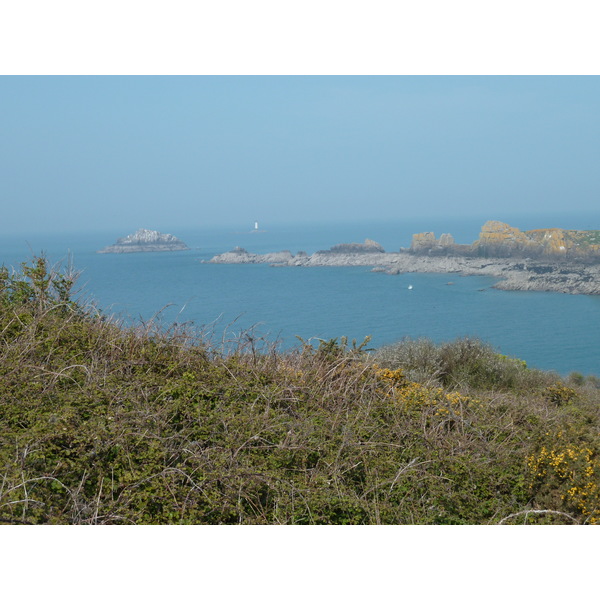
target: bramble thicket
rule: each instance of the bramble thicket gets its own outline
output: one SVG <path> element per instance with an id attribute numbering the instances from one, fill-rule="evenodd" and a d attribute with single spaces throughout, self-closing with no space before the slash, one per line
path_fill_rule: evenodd
<path id="1" fill-rule="evenodd" d="M 427 340 L 408 340 L 374 351 L 343 338 L 313 344 L 300 339 L 295 350 L 287 351 L 243 331 L 233 340 L 215 343 L 205 333 L 186 326 L 163 327 L 153 322 L 127 327 L 73 296 L 76 277 L 71 269 L 51 268 L 42 255 L 23 265 L 19 272 L 0 269 L 0 522 L 14 524 L 520 524 L 524 523 L 593 524 L 600 518 L 600 393 L 597 378 L 574 374 L 569 379 L 528 368 L 523 361 L 506 357 L 478 340 L 462 339 L 438 346 Z"/>

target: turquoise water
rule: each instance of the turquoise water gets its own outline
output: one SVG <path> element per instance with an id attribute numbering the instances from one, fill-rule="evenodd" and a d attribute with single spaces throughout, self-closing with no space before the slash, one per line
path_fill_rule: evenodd
<path id="1" fill-rule="evenodd" d="M 129 232 L 118 232 L 53 236 L 35 235 L 4 238 L 0 246 L 0 262 L 12 266 L 43 250 L 51 261 L 63 260 L 71 250 L 75 267 L 82 272 L 79 282 L 82 298 L 91 299 L 105 312 L 118 315 L 130 322 L 154 318 L 162 324 L 191 322 L 199 326 L 207 326 L 217 340 L 235 338 L 246 333 L 279 342 L 284 348 L 297 344 L 297 337 L 330 339 L 344 335 L 361 341 L 369 334 L 372 338 L 370 348 L 392 343 L 406 337 L 428 337 L 439 342 L 467 335 L 476 336 L 492 344 L 500 352 L 524 359 L 529 365 L 566 374 L 573 371 L 600 375 L 600 353 L 597 342 L 600 325 L 600 297 L 530 292 L 508 292 L 491 289 L 494 278 L 428 274 L 406 274 L 394 276 L 370 272 L 370 268 L 274 268 L 267 265 L 214 265 L 200 262 L 237 245 L 259 252 L 287 249 L 313 252 L 341 242 L 362 241 L 368 236 L 383 244 L 389 252 L 410 244 L 410 234 L 416 231 L 452 232 L 459 242 L 468 243 L 477 237 L 481 220 L 468 223 L 440 223 L 438 228 L 418 227 L 419 223 L 341 225 L 334 228 L 276 227 L 263 234 L 237 233 L 225 230 L 171 231 L 194 248 L 188 252 L 117 255 L 98 255 L 95 251 Z"/>

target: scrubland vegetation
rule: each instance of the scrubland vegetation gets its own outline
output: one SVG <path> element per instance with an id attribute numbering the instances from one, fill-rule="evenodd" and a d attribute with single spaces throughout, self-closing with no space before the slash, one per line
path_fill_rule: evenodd
<path id="1" fill-rule="evenodd" d="M 600 520 L 600 392 L 597 379 L 575 374 L 569 379 L 528 368 L 523 361 L 503 356 L 476 340 L 464 339 L 438 346 L 426 340 L 409 340 L 374 352 L 344 339 L 310 344 L 301 340 L 295 350 L 283 352 L 246 332 L 233 344 L 210 343 L 202 333 L 180 326 L 164 331 L 150 323 L 127 328 L 72 297 L 73 275 L 67 271 L 51 270 L 42 256 L 15 273 L 0 270 L 0 522 L 16 524 L 591 524 Z"/>

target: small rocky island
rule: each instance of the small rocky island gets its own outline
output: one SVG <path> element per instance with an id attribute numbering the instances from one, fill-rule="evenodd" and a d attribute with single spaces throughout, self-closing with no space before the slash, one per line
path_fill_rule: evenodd
<path id="1" fill-rule="evenodd" d="M 485 275 L 500 279 L 493 287 L 506 290 L 549 291 L 573 294 L 600 294 L 600 231 L 580 231 L 556 229 L 540 229 L 523 232 L 499 221 L 488 221 L 483 226 L 478 240 L 469 245 L 456 244 L 451 234 L 442 234 L 438 240 L 432 232 L 414 234 L 410 248 L 388 253 L 377 243 L 368 239 L 363 243 L 340 244 L 310 255 L 300 251 L 294 256 L 289 250 L 266 254 L 252 254 L 241 248 L 215 256 L 208 262 L 215 263 L 266 263 L 277 266 L 371 266 L 373 271 L 395 274 L 416 272 L 464 275 Z"/>
<path id="2" fill-rule="evenodd" d="M 139 229 L 138 231 L 125 237 L 118 239 L 115 244 L 108 246 L 103 249 L 98 251 L 98 253 L 121 253 L 178 251 L 189 250 L 189 247 L 183 242 L 171 234 L 163 234 L 159 232 L 145 229 Z"/>

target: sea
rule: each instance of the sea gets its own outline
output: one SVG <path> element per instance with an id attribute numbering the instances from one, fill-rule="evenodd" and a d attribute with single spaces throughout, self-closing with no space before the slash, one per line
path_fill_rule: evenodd
<path id="1" fill-rule="evenodd" d="M 239 246 L 251 252 L 263 253 L 283 250 L 313 252 L 337 244 L 374 239 L 391 252 L 410 245 L 413 232 L 453 233 L 457 243 L 470 243 L 477 238 L 484 219 L 433 218 L 398 221 L 375 220 L 368 222 L 283 224 L 259 223 L 259 232 L 253 231 L 254 222 L 241 226 L 162 228 L 161 232 L 174 234 L 191 247 L 190 251 L 124 254 L 100 254 L 96 251 L 134 231 L 115 231 L 64 233 L 26 233 L 0 236 L 0 264 L 16 269 L 36 255 L 44 254 L 52 264 L 66 266 L 70 260 L 79 274 L 76 298 L 128 325 L 142 324 L 163 328 L 185 324 L 216 345 L 244 343 L 252 339 L 257 347 L 291 349 L 305 342 L 314 343 L 344 336 L 359 343 L 370 335 L 369 348 L 376 348 L 410 338 L 428 338 L 439 343 L 467 336 L 481 339 L 503 354 L 525 360 L 529 366 L 566 375 L 574 371 L 587 375 L 600 375 L 600 297 L 544 292 L 512 292 L 492 289 L 496 279 L 482 276 L 463 277 L 455 274 L 412 274 L 390 275 L 372 272 L 369 267 L 274 267 L 267 265 L 223 265 L 206 263 L 213 256 Z M 556 227 L 579 229 L 600 229 L 600 214 L 512 217 L 499 219 L 521 228 Z"/>

